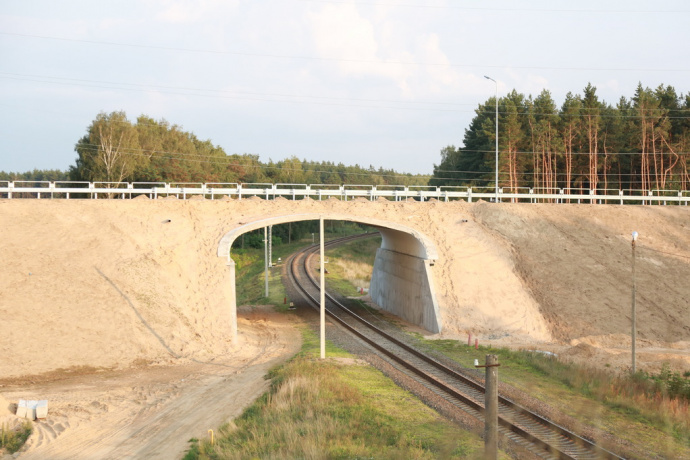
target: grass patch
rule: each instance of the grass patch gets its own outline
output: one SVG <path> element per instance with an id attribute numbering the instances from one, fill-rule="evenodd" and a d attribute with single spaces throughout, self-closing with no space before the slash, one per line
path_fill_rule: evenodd
<path id="1" fill-rule="evenodd" d="M 299 249 L 311 244 L 311 240 L 303 240 L 294 243 L 277 245 L 272 248 L 273 262 L 277 264 L 278 258 L 282 259 L 282 263 L 269 268 L 269 297 L 265 297 L 265 284 L 264 249 L 256 249 L 252 248 L 240 249 L 233 248 L 231 255 L 236 265 L 236 288 L 238 305 L 261 304 L 271 304 L 282 307 L 285 294 L 285 290 L 280 279 L 282 268 L 288 256 Z"/>
<path id="2" fill-rule="evenodd" d="M 221 427 L 218 432 L 215 444 L 211 445 L 209 439 L 194 442 L 185 459 L 308 458 L 350 459 L 355 458 L 408 458 L 425 459 L 448 458 L 483 458 L 483 442 L 479 437 L 467 432 L 440 416 L 409 393 L 401 389 L 379 371 L 368 365 L 346 364 L 333 359 L 319 360 L 318 336 L 305 327 L 302 351 L 289 362 L 271 371 L 271 386 L 269 392 L 262 396 L 237 419 Z M 347 352 L 329 343 L 327 351 L 329 357 L 351 357 Z"/>
<path id="3" fill-rule="evenodd" d="M 360 294 L 360 289 L 369 289 L 376 250 L 381 246 L 381 237 L 377 236 L 346 243 L 335 248 L 326 250 L 327 255 L 329 259 L 328 270 L 329 289 L 334 290 L 345 296 L 355 296 Z"/>
<path id="4" fill-rule="evenodd" d="M 25 443 L 33 431 L 33 426 L 30 421 L 26 421 L 13 427 L 6 423 L 3 423 L 0 427 L 0 454 L 2 454 L 3 450 L 7 453 L 12 454 L 18 451 Z"/>
<path id="5" fill-rule="evenodd" d="M 563 361 L 535 351 L 515 351 L 503 348 L 481 347 L 477 350 L 457 340 L 426 340 L 416 335 L 419 346 L 441 353 L 466 367 L 473 368 L 474 358 L 483 363 L 486 353 L 497 354 L 501 365 L 498 379 L 519 389 L 586 424 L 608 431 L 629 442 L 640 450 L 652 452 L 667 458 L 690 458 L 690 422 L 689 401 L 681 393 L 673 391 L 684 387 L 687 383 L 677 381 L 688 378 L 678 373 L 672 373 L 667 368 L 657 375 L 638 373 L 634 376 L 624 375 L 618 376 L 605 369 L 597 369 Z"/>

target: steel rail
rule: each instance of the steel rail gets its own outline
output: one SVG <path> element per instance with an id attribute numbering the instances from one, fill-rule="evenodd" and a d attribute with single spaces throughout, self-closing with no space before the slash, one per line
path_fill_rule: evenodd
<path id="1" fill-rule="evenodd" d="M 598 446 L 594 443 L 520 406 L 514 402 L 499 395 L 499 402 L 504 410 L 514 411 L 513 420 L 521 419 L 521 424 L 529 427 L 533 431 L 542 431 L 546 428 L 551 435 L 557 435 L 571 445 L 560 448 L 549 442 L 542 439 L 523 428 L 499 415 L 499 426 L 517 435 L 560 459 L 589 458 L 609 458 L 616 459 L 620 457 Z M 480 414 L 484 414 L 484 407 L 471 398 L 398 356 L 378 340 L 370 338 L 328 309 L 325 310 L 329 317 L 368 344 L 416 375 Z M 438 370 L 480 393 L 485 392 L 482 385 L 451 369 L 383 331 L 344 306 L 331 295 L 326 293 L 327 298 L 332 303 L 375 333 Z M 295 267 L 301 258 L 307 278 L 315 288 L 320 287 L 308 269 L 308 261 L 318 249 L 318 244 L 306 248 L 291 257 L 288 263 L 288 275 L 295 286 L 313 306 L 318 307 L 319 301 L 299 282 Z M 329 246 L 342 243 L 363 236 L 359 235 L 328 241 Z M 576 450 L 576 453 L 569 453 L 564 450 Z M 541 434 L 547 438 L 548 434 Z"/>

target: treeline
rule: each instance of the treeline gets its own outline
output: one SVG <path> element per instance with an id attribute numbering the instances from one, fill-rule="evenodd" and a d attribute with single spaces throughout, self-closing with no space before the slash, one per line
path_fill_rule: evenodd
<path id="1" fill-rule="evenodd" d="M 425 185 L 429 177 L 399 173 L 381 168 L 338 165 L 331 162 L 309 162 L 293 157 L 281 161 L 262 163 L 257 155 L 245 154 L 228 154 L 209 140 L 200 140 L 193 134 L 163 120 L 158 121 L 142 114 L 134 123 L 129 121 L 125 113 L 121 112 L 100 113 L 87 129 L 87 133 L 77 142 L 75 149 L 78 155 L 75 165 L 70 167 L 69 176 L 72 180 L 94 181 L 117 183 L 123 182 L 226 183 L 366 184 Z"/>
<path id="2" fill-rule="evenodd" d="M 279 224 L 272 226 L 271 239 L 273 245 L 287 244 L 304 239 L 315 238 L 314 241 L 318 244 L 319 234 L 319 220 L 311 220 L 309 221 L 302 221 Z M 371 227 L 355 222 L 327 220 L 324 229 L 327 239 L 337 237 L 374 231 Z M 257 229 L 244 234 L 233 242 L 232 250 L 251 248 L 256 249 L 264 249 L 264 229 Z"/>
<path id="3" fill-rule="evenodd" d="M 568 193 L 585 193 L 589 190 L 688 190 L 690 183 L 688 170 L 690 159 L 690 95 L 678 94 L 673 87 L 661 85 L 655 89 L 646 88 L 639 84 L 632 99 L 622 98 L 613 106 L 599 99 L 593 86 L 589 83 L 581 96 L 568 93 L 562 105 L 558 107 L 546 89 L 535 98 L 513 91 L 498 101 L 499 186 L 509 193 L 523 187 L 547 190 L 562 188 Z M 435 166 L 429 185 L 461 185 L 493 188 L 495 179 L 495 97 L 476 108 L 476 114 L 465 134 L 463 147 L 448 146 L 441 151 L 441 163 Z"/>
<path id="4" fill-rule="evenodd" d="M 18 172 L 10 172 L 0 171 L 0 181 L 25 181 L 29 182 L 46 181 L 64 181 L 69 180 L 69 175 L 67 171 L 55 170 L 42 170 L 34 169 L 33 171 L 20 173 Z"/>

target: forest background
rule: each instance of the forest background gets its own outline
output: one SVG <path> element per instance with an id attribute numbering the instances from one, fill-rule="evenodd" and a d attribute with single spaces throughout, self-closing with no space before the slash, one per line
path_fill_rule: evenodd
<path id="1" fill-rule="evenodd" d="M 261 162 L 256 154 L 228 154 L 220 147 L 164 120 L 156 120 L 142 114 L 132 123 L 122 111 L 98 114 L 76 146 L 77 160 L 68 170 L 40 170 L 18 173 L 0 171 L 0 180 L 52 181 L 63 180 L 98 182 L 258 183 L 405 185 L 460 186 L 494 189 L 496 137 L 496 115 L 498 115 L 499 186 L 511 193 L 525 187 L 547 192 L 563 189 L 565 194 L 612 190 L 687 190 L 689 185 L 690 93 L 683 95 L 670 86 L 660 85 L 654 90 L 639 85 L 630 100 L 622 96 L 614 106 L 598 99 L 595 87 L 588 83 L 582 95 L 569 93 L 559 108 L 547 89 L 535 97 L 526 96 L 514 90 L 499 99 L 491 98 L 478 106 L 471 124 L 465 131 L 463 147 L 447 146 L 441 150 L 441 160 L 431 176 L 407 174 L 388 169 L 302 160 L 294 156 L 278 161 Z"/>

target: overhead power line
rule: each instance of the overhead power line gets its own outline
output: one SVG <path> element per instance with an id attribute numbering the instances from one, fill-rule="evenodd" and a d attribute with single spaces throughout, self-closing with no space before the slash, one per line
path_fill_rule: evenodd
<path id="1" fill-rule="evenodd" d="M 312 61 L 360 63 L 383 65 L 395 65 L 441 67 L 488 69 L 494 68 L 499 69 L 505 68 L 527 70 L 556 70 L 579 71 L 619 71 L 642 72 L 690 72 L 690 69 L 674 68 L 626 68 L 576 67 L 530 66 L 503 64 L 468 64 L 425 62 L 386 60 L 355 59 L 266 53 L 252 53 L 248 52 L 175 47 L 95 40 L 91 40 L 22 33 L 0 32 L 0 35 L 89 44 L 93 45 L 134 48 L 191 53 L 269 58 L 280 59 L 288 59 Z"/>
<path id="2" fill-rule="evenodd" d="M 390 177 L 397 178 L 402 177 L 419 178 L 432 177 L 429 175 L 424 175 L 405 173 L 386 174 L 375 171 L 364 172 L 368 169 L 364 167 L 359 167 L 363 172 L 343 172 L 335 170 L 323 170 L 304 168 L 290 168 L 279 166 L 271 166 L 265 163 L 235 162 L 230 156 L 210 158 L 206 155 L 178 152 L 164 151 L 149 149 L 139 149 L 127 148 L 120 152 L 125 155 L 151 158 L 155 154 L 157 158 L 161 158 L 192 163 L 209 164 L 214 164 L 222 166 L 255 167 L 262 169 L 288 171 L 308 173 L 334 173 L 361 176 L 370 176 L 374 174 L 380 177 Z M 79 144 L 82 146 L 86 146 L 88 150 L 96 151 L 99 146 L 94 144 Z M 307 165 L 319 165 L 315 162 L 308 162 Z"/>
<path id="3" fill-rule="evenodd" d="M 645 153 L 641 152 L 598 152 L 594 153 L 586 152 L 571 152 L 567 155 L 594 155 L 603 156 L 607 155 L 611 156 L 626 155 L 642 155 L 646 154 L 651 156 L 655 154 L 649 152 Z M 484 150 L 476 149 L 467 149 L 460 147 L 457 153 L 494 153 L 495 149 L 488 149 Z M 524 155 L 543 155 L 545 152 L 537 151 L 516 151 L 515 154 Z M 690 155 L 690 152 L 656 152 L 655 155 Z M 548 155 L 564 155 L 567 153 L 563 151 L 553 151 L 545 153 Z M 505 153 L 505 149 L 498 151 Z"/>
<path id="4" fill-rule="evenodd" d="M 447 9 L 467 11 L 485 11 L 508 12 L 552 12 L 575 13 L 586 13 L 619 14 L 623 13 L 636 14 L 680 14 L 690 12 L 690 10 L 644 10 L 622 9 L 585 9 L 567 8 L 563 9 L 553 8 L 519 8 L 483 7 L 472 7 L 452 5 L 439 5 L 419 4 L 388 2 L 372 2 L 327 0 L 297 0 L 300 1 L 310 3 L 358 5 L 367 6 L 377 6 L 396 7 L 430 9 Z"/>
<path id="5" fill-rule="evenodd" d="M 268 170 L 289 171 L 307 173 L 333 173 L 360 176 L 368 176 L 374 174 L 380 177 L 386 177 L 397 178 L 401 177 L 422 178 L 432 178 L 436 180 L 471 182 L 486 182 L 487 178 L 472 178 L 442 177 L 426 174 L 397 173 L 389 174 L 372 171 L 358 173 L 354 172 L 345 172 L 334 170 L 323 170 L 307 168 L 292 168 L 281 166 L 272 166 L 263 163 L 237 162 L 229 155 L 222 157 L 211 157 L 201 154 L 169 151 L 163 150 L 126 148 L 121 153 L 125 155 L 150 158 L 152 157 L 184 162 L 204 164 L 212 164 L 222 166 L 249 167 L 255 167 Z M 494 174 L 494 171 L 477 171 L 439 170 L 435 169 L 435 174 L 474 174 L 479 175 Z M 541 176 L 543 172 L 520 172 L 519 176 Z M 83 143 L 79 145 L 93 151 L 98 149 L 99 145 Z M 638 175 L 632 173 L 610 174 L 615 177 L 634 177 Z M 682 183 L 682 180 L 666 180 L 666 184 Z M 499 176 L 504 177 L 509 176 L 509 172 L 499 171 Z M 307 162 L 308 166 L 320 164 L 317 162 Z M 561 177 L 565 173 L 556 173 Z M 363 166 L 359 168 L 366 170 Z"/>
<path id="6" fill-rule="evenodd" d="M 286 103 L 397 110 L 466 113 L 474 112 L 478 114 L 494 115 L 495 111 L 452 108 L 456 106 L 474 106 L 474 103 L 427 101 L 409 101 L 385 99 L 352 98 L 308 95 L 297 95 L 243 91 L 237 91 L 144 84 L 140 83 L 120 82 L 27 74 L 0 72 L 0 78 L 12 80 L 25 81 L 90 88 L 96 88 L 134 92 L 152 92 L 182 96 L 222 99 L 245 100 L 264 102 L 281 102 Z M 635 114 L 622 114 L 616 109 L 612 109 L 613 114 L 601 113 L 606 108 L 593 108 L 591 109 L 581 109 L 579 113 L 563 115 L 572 118 L 577 117 L 581 118 L 594 115 L 603 118 L 616 118 L 639 119 L 653 118 L 690 119 L 690 109 L 661 109 L 647 110 L 645 115 Z M 561 113 L 515 112 L 520 116 L 561 117 Z M 681 116 L 669 116 L 668 112 L 688 114 Z M 500 116 L 508 112 L 499 111 Z"/>
<path id="7" fill-rule="evenodd" d="M 294 99 L 307 99 L 331 101 L 346 101 L 377 103 L 400 104 L 432 105 L 441 106 L 474 106 L 476 103 L 469 103 L 434 101 L 410 101 L 387 99 L 353 98 L 340 97 L 270 93 L 266 93 L 247 91 L 235 91 L 216 89 L 185 87 L 109 81 L 43 75 L 0 72 L 0 78 L 16 79 L 48 83 L 67 84 L 78 86 L 118 89 L 131 90 L 150 91 L 173 90 L 172 94 L 191 95 L 211 96 L 224 95 L 231 98 L 249 96 L 272 97 Z"/>

